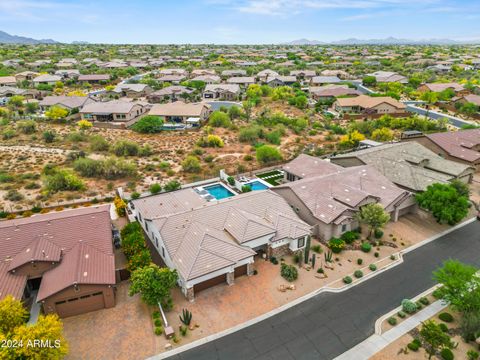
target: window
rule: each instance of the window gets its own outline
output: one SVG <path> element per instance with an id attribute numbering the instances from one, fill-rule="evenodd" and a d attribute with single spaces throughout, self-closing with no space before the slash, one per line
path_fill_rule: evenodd
<path id="1" fill-rule="evenodd" d="M 297 248 L 301 248 L 304 247 L 305 243 L 305 238 L 303 237 L 301 238 L 299 238 L 298 241 Z"/>
<path id="2" fill-rule="evenodd" d="M 347 231 L 347 224 L 342 224 L 341 231 L 343 233 Z"/>
<path id="3" fill-rule="evenodd" d="M 159 244 L 158 246 L 158 240 L 154 235 L 155 243 L 155 244 L 158 249 Z"/>
<path id="4" fill-rule="evenodd" d="M 145 222 L 145 228 L 147 232 L 149 231 L 148 224 L 148 222 Z"/>
<path id="5" fill-rule="evenodd" d="M 165 258 L 165 250 L 162 246 L 162 257 Z"/>

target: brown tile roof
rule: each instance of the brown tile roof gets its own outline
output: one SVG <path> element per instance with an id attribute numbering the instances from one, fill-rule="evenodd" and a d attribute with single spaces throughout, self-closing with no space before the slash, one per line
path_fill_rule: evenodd
<path id="1" fill-rule="evenodd" d="M 303 178 L 319 175 L 324 175 L 332 173 L 341 171 L 343 169 L 342 167 L 309 155 L 304 154 L 300 154 L 299 156 L 282 167 L 284 170 L 298 177 Z"/>
<path id="2" fill-rule="evenodd" d="M 44 274 L 39 291 L 43 299 L 75 283 L 104 284 L 115 284 L 115 272 L 110 219 L 109 205 L 100 206 L 78 209 L 33 216 L 29 218 L 24 218 L 0 222 L 0 299 L 10 293 L 18 297 L 23 293 L 25 282 L 24 276 L 16 275 L 10 271 L 32 260 L 41 261 L 59 261 L 58 265 Z M 93 254 L 87 260 L 86 254 Z M 59 260 L 59 250 L 62 255 Z M 87 271 L 87 276 L 82 275 Z"/>
<path id="3" fill-rule="evenodd" d="M 477 162 L 480 158 L 480 129 L 470 129 L 468 130 L 462 130 L 454 132 L 449 132 L 429 134 L 425 136 L 445 151 L 451 156 L 469 162 Z"/>
<path id="4" fill-rule="evenodd" d="M 340 107 L 350 107 L 357 106 L 361 107 L 365 109 L 373 108 L 383 103 L 386 103 L 399 109 L 405 109 L 406 107 L 404 104 L 390 97 L 373 97 L 365 95 L 360 95 L 360 96 L 349 98 L 341 98 L 337 99 L 337 102 Z"/>

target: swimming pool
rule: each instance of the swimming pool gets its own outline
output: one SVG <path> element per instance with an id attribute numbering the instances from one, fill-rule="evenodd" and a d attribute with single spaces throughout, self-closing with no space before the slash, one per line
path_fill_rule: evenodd
<path id="1" fill-rule="evenodd" d="M 214 198 L 218 200 L 230 197 L 236 194 L 233 193 L 224 186 L 220 184 L 214 184 L 214 185 L 203 187 L 204 190 L 211 194 Z"/>
<path id="2" fill-rule="evenodd" d="M 257 180 L 255 181 L 250 182 L 244 185 L 249 186 L 250 186 L 253 191 L 258 190 L 264 190 L 269 188 L 268 186 Z"/>

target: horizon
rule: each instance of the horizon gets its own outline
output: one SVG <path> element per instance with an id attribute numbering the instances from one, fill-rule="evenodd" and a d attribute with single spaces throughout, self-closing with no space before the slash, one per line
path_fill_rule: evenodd
<path id="1" fill-rule="evenodd" d="M 133 4 L 122 4 L 109 0 L 98 3 L 76 0 L 39 1 L 17 0 L 0 0 L 0 18 L 2 30 L 10 34 L 38 39 L 51 39 L 63 43 L 83 41 L 93 44 L 143 44 L 168 45 L 173 44 L 258 45 L 267 45 L 287 43 L 299 39 L 307 39 L 329 43 L 352 38 L 363 40 L 385 39 L 390 37 L 412 41 L 447 40 L 476 43 L 480 38 L 480 30 L 473 34 L 470 29 L 475 29 L 480 15 L 480 4 L 473 0 L 464 1 L 454 0 L 331 0 L 185 0 L 178 2 L 167 0 L 157 3 L 151 0 L 140 0 Z"/>

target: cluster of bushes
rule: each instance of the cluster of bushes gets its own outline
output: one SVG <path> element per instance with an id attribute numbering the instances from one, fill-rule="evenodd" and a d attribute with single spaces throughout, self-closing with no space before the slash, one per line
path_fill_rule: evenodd
<path id="1" fill-rule="evenodd" d="M 80 158 L 74 161 L 73 166 L 74 170 L 78 172 L 81 176 L 88 177 L 103 178 L 109 180 L 136 176 L 137 172 L 136 165 L 123 159 L 109 158 L 105 160 L 96 160 L 88 158 Z"/>
<path id="2" fill-rule="evenodd" d="M 140 147 L 137 143 L 127 140 L 120 140 L 113 144 L 111 149 L 113 153 L 117 156 L 121 157 L 121 156 L 125 157 L 130 156 L 149 156 L 152 152 L 151 148 L 147 145 Z"/>
<path id="3" fill-rule="evenodd" d="M 268 145 L 262 145 L 256 149 L 256 155 L 257 161 L 263 164 L 265 164 L 275 162 L 282 160 L 282 155 L 280 151 L 276 148 Z"/>
<path id="4" fill-rule="evenodd" d="M 360 235 L 358 231 L 347 231 L 341 235 L 341 239 L 347 244 L 351 244 L 352 243 L 356 240 L 360 238 Z"/>
<path id="5" fill-rule="evenodd" d="M 219 136 L 215 135 L 209 135 L 202 137 L 198 140 L 197 145 L 201 147 L 216 147 L 220 148 L 224 146 L 224 142 L 223 141 Z"/>
<path id="6" fill-rule="evenodd" d="M 51 165 L 46 165 L 43 170 L 44 180 L 45 189 L 50 193 L 55 193 L 61 191 L 77 191 L 84 190 L 85 186 L 81 179 L 80 179 L 73 173 L 69 170 L 65 169 L 61 169 L 55 166 Z"/>
<path id="7" fill-rule="evenodd" d="M 334 254 L 335 253 L 339 253 L 343 250 L 345 246 L 345 242 L 343 239 L 337 238 L 331 238 L 328 244 L 328 246 Z"/>
<path id="8" fill-rule="evenodd" d="M 121 231 L 121 243 L 122 249 L 128 261 L 127 268 L 131 272 L 144 267 L 152 262 L 150 252 L 146 246 L 146 245 L 142 229 L 138 222 L 133 222 L 126 225 Z"/>
<path id="9" fill-rule="evenodd" d="M 164 122 L 162 118 L 158 116 L 152 115 L 148 115 L 142 118 L 130 127 L 133 131 L 141 133 L 158 133 L 162 131 L 163 126 Z"/>
<path id="10" fill-rule="evenodd" d="M 298 277 L 298 271 L 296 267 L 292 265 L 287 265 L 289 264 L 282 263 L 281 266 L 281 276 L 288 281 L 291 282 L 297 279 Z"/>

